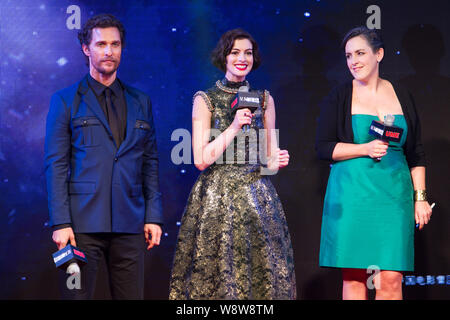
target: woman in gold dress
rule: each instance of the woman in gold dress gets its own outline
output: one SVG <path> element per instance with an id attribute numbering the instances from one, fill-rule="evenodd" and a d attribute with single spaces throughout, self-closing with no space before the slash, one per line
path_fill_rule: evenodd
<path id="1" fill-rule="evenodd" d="M 260 58 L 257 44 L 250 34 L 241 29 L 227 31 L 221 38 L 212 56 L 213 64 L 226 73 L 225 77 L 205 92 L 199 91 L 193 97 L 193 153 L 196 167 L 202 171 L 192 189 L 183 216 L 179 233 L 170 286 L 170 299 L 296 299 L 296 289 L 292 245 L 283 209 L 276 191 L 267 174 L 289 164 L 288 150 L 279 150 L 275 136 L 275 103 L 267 90 L 249 90 L 259 93 L 260 106 L 253 113 L 248 109 L 238 110 L 233 116 L 229 105 L 241 86 L 251 87 L 245 79 L 248 73 L 260 66 Z M 250 125 L 251 131 L 246 133 L 241 128 L 245 125 Z M 267 157 L 261 156 L 261 149 L 267 149 Z M 235 139 L 248 143 L 234 144 Z"/>

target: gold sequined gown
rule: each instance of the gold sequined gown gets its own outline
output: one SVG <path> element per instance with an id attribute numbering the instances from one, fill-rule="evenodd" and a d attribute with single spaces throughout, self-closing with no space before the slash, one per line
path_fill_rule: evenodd
<path id="1" fill-rule="evenodd" d="M 289 233 L 282 205 L 275 189 L 268 176 L 261 174 L 261 160 L 259 156 L 254 157 L 258 149 L 259 130 L 264 128 L 263 117 L 269 95 L 267 91 L 259 91 L 262 104 L 254 113 L 250 134 L 241 132 L 238 136 L 238 142 L 248 139 L 248 143 L 232 143 L 221 158 L 202 172 L 199 176 L 190 193 L 181 222 L 171 278 L 169 299 L 296 299 L 296 291 L 293 252 Z M 230 111 L 230 101 L 243 83 L 233 83 L 224 79 L 205 92 L 197 92 L 195 96 L 201 95 L 212 113 L 211 128 L 218 129 L 216 135 L 230 126 L 234 118 Z M 247 135 L 246 139 L 240 140 L 239 135 Z"/>

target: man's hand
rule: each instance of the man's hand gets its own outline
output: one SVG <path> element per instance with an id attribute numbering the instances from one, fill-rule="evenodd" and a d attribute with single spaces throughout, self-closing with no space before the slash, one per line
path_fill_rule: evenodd
<path id="1" fill-rule="evenodd" d="M 65 247 L 69 241 L 72 246 L 76 246 L 75 236 L 71 227 L 66 227 L 68 228 L 65 228 L 53 231 L 52 239 L 56 244 L 59 250 Z"/>
<path id="2" fill-rule="evenodd" d="M 147 250 L 150 250 L 155 245 L 159 245 L 162 232 L 161 228 L 159 225 L 155 224 L 145 224 L 144 226 L 144 230 L 145 240 L 148 245 Z M 149 233 L 151 237 L 151 239 L 150 240 Z"/>

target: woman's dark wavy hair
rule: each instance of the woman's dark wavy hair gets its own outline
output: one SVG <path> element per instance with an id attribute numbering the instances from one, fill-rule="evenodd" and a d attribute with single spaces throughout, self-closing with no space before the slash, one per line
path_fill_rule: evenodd
<path id="1" fill-rule="evenodd" d="M 344 37 L 340 47 L 345 50 L 346 43 L 351 39 L 358 36 L 362 36 L 368 43 L 374 53 L 378 51 L 381 48 L 385 49 L 381 34 L 377 29 L 370 29 L 365 26 L 360 26 L 350 30 Z"/>
<path id="2" fill-rule="evenodd" d="M 81 45 L 89 46 L 92 39 L 92 30 L 95 28 L 101 28 L 116 27 L 120 34 L 122 49 L 125 44 L 125 29 L 120 21 L 114 16 L 110 14 L 100 14 L 91 18 L 85 23 L 83 27 L 78 33 L 78 38 Z M 89 60 L 86 55 L 87 63 Z"/>
<path id="3" fill-rule="evenodd" d="M 248 39 L 252 43 L 252 47 L 253 59 L 254 60 L 252 70 L 256 70 L 260 66 L 261 62 L 261 56 L 260 56 L 258 44 L 250 34 L 241 28 L 230 30 L 224 33 L 221 37 L 211 55 L 212 64 L 221 70 L 221 71 L 226 72 L 226 56 L 229 55 L 233 47 L 235 40 L 244 39 Z"/>

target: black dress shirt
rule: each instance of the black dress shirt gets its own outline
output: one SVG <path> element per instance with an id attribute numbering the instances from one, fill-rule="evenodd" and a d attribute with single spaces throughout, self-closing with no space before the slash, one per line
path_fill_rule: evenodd
<path id="1" fill-rule="evenodd" d="M 126 102 L 124 94 L 124 89 L 117 77 L 114 82 L 108 87 L 95 80 L 91 75 L 88 75 L 88 84 L 95 94 L 109 124 L 118 149 L 125 138 L 127 117 Z M 109 88 L 112 92 L 111 96 L 112 106 L 116 111 L 108 109 L 105 90 Z M 110 122 L 113 121 L 117 121 L 117 126 Z"/>

